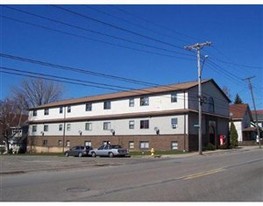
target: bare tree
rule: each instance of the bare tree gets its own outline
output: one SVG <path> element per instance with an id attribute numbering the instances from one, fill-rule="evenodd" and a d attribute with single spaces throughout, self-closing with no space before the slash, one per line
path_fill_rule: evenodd
<path id="1" fill-rule="evenodd" d="M 63 88 L 61 85 L 54 82 L 39 78 L 37 79 L 29 79 L 23 80 L 19 86 L 13 88 L 12 91 L 15 100 L 20 103 L 19 105 L 25 110 L 49 103 L 59 100 L 62 96 Z"/>
<path id="2" fill-rule="evenodd" d="M 229 99 L 231 99 L 231 94 L 230 89 L 226 86 L 225 85 L 222 89 L 222 90 Z"/>

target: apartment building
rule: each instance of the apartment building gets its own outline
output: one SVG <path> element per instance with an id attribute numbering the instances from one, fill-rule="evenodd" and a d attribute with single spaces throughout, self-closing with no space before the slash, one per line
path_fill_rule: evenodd
<path id="1" fill-rule="evenodd" d="M 152 147 L 156 150 L 179 150 L 192 151 L 198 149 L 198 81 L 188 82 L 129 91 L 65 100 L 44 105 L 29 110 L 29 127 L 28 150 L 34 152 L 53 152 L 64 151 L 70 147 L 77 145 L 90 145 L 94 147 L 99 147 L 104 141 L 109 141 L 113 144 L 119 144 L 130 150 L 150 150 Z M 215 145 L 219 145 L 219 135 L 227 135 L 228 131 L 229 113 L 229 100 L 213 79 L 202 81 L 203 101 L 202 107 L 203 111 L 202 123 L 203 139 L 203 147 L 210 143 Z"/>

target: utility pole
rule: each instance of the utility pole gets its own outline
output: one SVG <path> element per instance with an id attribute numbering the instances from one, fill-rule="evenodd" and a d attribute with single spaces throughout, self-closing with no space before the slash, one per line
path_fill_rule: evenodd
<path id="1" fill-rule="evenodd" d="M 201 65 L 201 49 L 206 46 L 210 46 L 211 44 L 211 42 L 206 42 L 202 43 L 197 43 L 193 45 L 187 46 L 185 46 L 185 49 L 190 50 L 196 50 L 197 52 L 197 58 L 198 76 L 198 103 L 199 101 L 198 108 L 198 141 L 199 145 L 198 147 L 199 155 L 202 155 L 202 102 L 203 102 L 202 98 L 201 81 L 202 70 Z"/>
<path id="2" fill-rule="evenodd" d="M 255 78 L 255 76 L 251 76 L 253 77 L 249 77 L 242 80 L 245 80 L 243 81 L 247 80 L 248 82 L 248 86 L 250 90 L 252 98 L 254 108 L 256 121 L 257 135 L 258 140 L 259 138 L 259 148 L 261 149 L 260 133 L 259 128 L 258 122 L 258 118 L 256 109 L 254 97 L 253 90 L 252 86 L 251 81 L 252 78 Z"/>

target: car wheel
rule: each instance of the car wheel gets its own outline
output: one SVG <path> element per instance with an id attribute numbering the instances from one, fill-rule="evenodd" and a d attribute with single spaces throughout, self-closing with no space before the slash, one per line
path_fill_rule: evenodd
<path id="1" fill-rule="evenodd" d="M 84 155 L 80 152 L 78 155 L 78 157 L 82 157 Z"/>
<path id="2" fill-rule="evenodd" d="M 69 157 L 69 153 L 67 151 L 65 154 L 66 157 Z"/>
<path id="3" fill-rule="evenodd" d="M 111 158 L 115 156 L 114 155 L 111 151 L 109 154 L 110 159 Z"/>
<path id="4" fill-rule="evenodd" d="M 92 152 L 91 155 L 92 157 L 96 157 L 96 153 L 94 152 Z"/>

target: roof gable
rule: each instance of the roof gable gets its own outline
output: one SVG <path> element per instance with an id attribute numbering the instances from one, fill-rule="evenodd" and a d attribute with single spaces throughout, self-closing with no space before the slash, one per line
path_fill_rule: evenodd
<path id="1" fill-rule="evenodd" d="M 243 119 L 248 111 L 248 114 L 251 120 L 253 119 L 252 116 L 250 109 L 248 104 L 233 104 L 229 106 L 229 111 L 231 115 L 231 118 L 234 119 Z"/>

